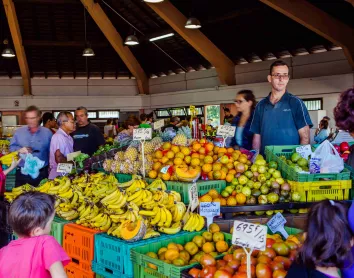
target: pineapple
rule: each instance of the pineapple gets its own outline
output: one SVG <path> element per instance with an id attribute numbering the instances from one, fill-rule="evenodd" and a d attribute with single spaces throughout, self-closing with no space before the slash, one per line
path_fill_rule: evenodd
<path id="1" fill-rule="evenodd" d="M 124 159 L 127 160 L 131 161 L 129 162 L 133 162 L 137 159 L 138 153 L 137 149 L 133 147 L 128 147 L 128 148 L 125 153 L 124 155 Z"/>
<path id="2" fill-rule="evenodd" d="M 121 163 L 119 161 L 115 161 L 112 163 L 111 170 L 113 173 L 120 173 L 120 171 Z"/>
<path id="3" fill-rule="evenodd" d="M 150 142 L 145 142 L 143 143 L 144 145 L 144 154 L 147 155 L 145 154 L 150 154 L 154 152 L 155 148 L 154 150 L 154 144 Z M 142 151 L 142 147 L 140 146 L 139 150 L 140 152 Z"/>
<path id="4" fill-rule="evenodd" d="M 120 151 L 116 153 L 114 159 L 119 161 L 123 161 L 124 159 L 124 152 Z"/>
<path id="5" fill-rule="evenodd" d="M 172 141 L 172 144 L 180 146 L 186 146 L 187 144 L 187 137 L 183 134 L 177 134 Z"/>
<path id="6" fill-rule="evenodd" d="M 153 143 L 154 150 L 156 150 L 161 147 L 161 146 L 163 143 L 163 141 L 161 137 L 154 137 L 151 141 L 152 145 Z"/>
<path id="7" fill-rule="evenodd" d="M 112 165 L 114 161 L 111 159 L 106 159 L 103 164 L 103 167 L 105 171 L 111 171 Z"/>
<path id="8" fill-rule="evenodd" d="M 128 161 L 126 161 L 122 163 L 120 168 L 120 172 L 124 174 L 130 174 L 132 171 L 133 170 L 132 163 Z"/>

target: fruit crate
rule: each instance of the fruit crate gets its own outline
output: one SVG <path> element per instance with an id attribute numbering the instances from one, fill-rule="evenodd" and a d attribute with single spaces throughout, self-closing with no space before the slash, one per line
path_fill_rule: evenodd
<path id="1" fill-rule="evenodd" d="M 354 183 L 353 185 L 354 179 L 354 169 L 350 166 L 348 164 L 344 164 L 345 168 L 350 171 L 351 175 L 352 184 L 352 188 L 350 190 L 350 200 L 353 200 L 354 198 L 354 187 L 353 189 Z"/>
<path id="2" fill-rule="evenodd" d="M 92 271 L 83 271 L 76 267 L 75 268 L 75 264 L 71 262 L 66 266 L 65 267 L 65 271 L 67 275 L 68 278 L 97 278 L 96 274 Z"/>
<path id="3" fill-rule="evenodd" d="M 9 172 L 7 176 L 13 175 L 12 176 L 16 175 L 16 168 L 14 169 L 10 172 Z M 3 165 L 1 165 L 2 169 L 5 170 L 9 168 L 9 166 Z"/>
<path id="4" fill-rule="evenodd" d="M 190 266 L 186 269 L 184 269 L 181 273 L 181 278 L 194 278 L 187 272 L 191 271 L 189 270 L 194 267 L 198 269 L 202 269 L 202 266 L 199 264 L 195 265 L 197 266 Z M 285 226 L 284 227 L 285 231 L 289 234 L 287 235 L 295 235 L 303 232 L 303 230 L 298 229 Z M 274 234 L 270 231 L 269 227 L 267 233 L 270 235 Z"/>
<path id="5" fill-rule="evenodd" d="M 96 272 L 102 275 L 109 277 L 115 277 L 119 276 L 125 278 L 133 278 L 133 265 L 130 259 L 130 253 L 131 249 L 140 246 L 147 245 L 163 240 L 172 239 L 188 233 L 189 232 L 181 232 L 174 235 L 170 235 L 162 234 L 158 237 L 139 241 L 135 242 L 128 242 L 106 234 L 95 234 L 95 245 L 94 260 Z"/>
<path id="6" fill-rule="evenodd" d="M 335 181 L 324 181 L 304 182 L 300 182 L 288 181 L 291 187 L 291 190 L 299 192 L 301 196 L 300 202 L 308 202 L 321 201 L 326 199 L 337 200 L 349 200 L 349 192 L 352 187 L 352 180 L 337 180 Z"/>
<path id="7" fill-rule="evenodd" d="M 194 263 L 190 265 L 186 266 L 176 266 L 169 264 L 157 259 L 154 259 L 145 255 L 148 252 L 153 252 L 157 253 L 160 248 L 165 247 L 171 242 L 183 245 L 188 242 L 192 240 L 194 236 L 202 234 L 206 230 L 201 230 L 203 231 L 188 233 L 188 234 L 171 239 L 162 240 L 148 245 L 144 245 L 139 247 L 133 248 L 131 251 L 131 259 L 134 265 L 134 278 L 149 278 L 153 277 L 164 278 L 177 278 L 181 277 L 181 272 L 185 269 L 198 265 L 198 263 Z M 229 245 L 231 245 L 232 235 L 224 232 L 226 242 L 227 241 Z M 148 267 L 150 263 L 155 265 L 158 268 L 155 270 Z M 221 254 L 216 257 L 218 259 L 224 256 Z"/>
<path id="8" fill-rule="evenodd" d="M 91 229 L 72 223 L 64 225 L 63 236 L 63 248 L 71 258 L 76 267 L 81 270 L 87 272 L 91 271 L 91 263 L 94 258 L 94 235 L 100 232 L 93 229 Z"/>
<path id="9" fill-rule="evenodd" d="M 181 201 L 185 203 L 185 204 L 189 204 L 189 197 L 188 193 L 193 183 L 184 182 L 168 181 L 164 181 L 166 185 L 168 190 L 172 190 L 177 192 L 180 193 L 181 197 Z M 198 196 L 201 196 L 207 193 L 211 189 L 215 189 L 220 194 L 222 190 L 226 187 L 226 181 L 222 180 L 213 180 L 209 181 L 197 181 Z M 146 179 L 147 183 L 151 183 L 155 180 L 151 179 Z"/>
<path id="10" fill-rule="evenodd" d="M 16 175 L 16 167 L 15 169 L 8 173 L 7 177 L 6 175 L 5 186 L 5 191 L 13 191 L 11 190 L 15 187 Z M 8 168 L 8 166 L 2 165 L 2 169 L 4 170 Z"/>
<path id="11" fill-rule="evenodd" d="M 63 245 L 63 235 L 64 225 L 68 224 L 69 223 L 73 223 L 70 221 L 68 221 L 56 216 L 55 216 L 51 226 L 51 230 L 50 235 L 52 235 L 58 242 L 62 247 Z"/>
<path id="12" fill-rule="evenodd" d="M 13 233 L 11 226 L 9 224 L 9 219 L 8 215 L 9 213 L 10 203 L 4 200 L 2 201 L 0 201 L 0 231 L 5 232 L 11 234 Z"/>
<path id="13" fill-rule="evenodd" d="M 278 163 L 278 170 L 280 170 L 283 178 L 290 181 L 305 182 L 310 182 L 324 180 L 350 180 L 350 171 L 344 168 L 341 173 L 329 173 L 307 174 L 299 173 L 297 172 L 279 157 L 284 156 L 289 160 L 292 154 L 299 145 L 291 145 L 289 146 L 266 146 L 265 150 L 267 162 L 274 161 Z"/>
<path id="14" fill-rule="evenodd" d="M 119 183 L 123 183 L 131 180 L 132 179 L 132 175 L 130 174 L 126 174 L 116 173 L 115 176 L 117 179 Z"/>

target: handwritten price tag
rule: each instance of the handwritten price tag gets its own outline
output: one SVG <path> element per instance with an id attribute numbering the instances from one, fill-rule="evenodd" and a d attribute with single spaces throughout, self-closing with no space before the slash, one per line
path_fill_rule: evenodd
<path id="1" fill-rule="evenodd" d="M 237 127 L 226 125 L 223 125 L 219 126 L 217 131 L 217 135 L 224 137 L 234 137 L 235 132 L 236 128 Z"/>
<path id="2" fill-rule="evenodd" d="M 296 152 L 303 158 L 308 159 L 308 157 L 312 155 L 312 152 L 311 145 L 303 145 L 305 146 L 301 146 L 296 148 Z"/>
<path id="3" fill-rule="evenodd" d="M 192 213 L 198 206 L 199 204 L 198 194 L 197 185 L 198 184 L 194 183 L 193 184 L 190 188 L 188 194 L 189 192 L 189 198 L 191 210 Z"/>
<path id="4" fill-rule="evenodd" d="M 234 226 L 232 240 L 232 244 L 246 248 L 256 249 L 264 251 L 266 246 L 266 242 L 267 228 L 266 226 L 260 225 L 244 222 L 238 221 L 234 221 Z"/>
<path id="5" fill-rule="evenodd" d="M 209 227 L 209 225 L 213 223 L 213 218 L 220 215 L 220 202 L 201 202 L 200 205 L 200 214 L 201 216 L 205 216 L 207 219 L 207 227 Z"/>
<path id="6" fill-rule="evenodd" d="M 71 173 L 73 166 L 72 164 L 66 163 L 59 163 L 57 166 L 57 172 L 60 173 Z"/>
<path id="7" fill-rule="evenodd" d="M 286 232 L 284 228 L 284 224 L 286 223 L 286 220 L 280 212 L 279 212 L 273 216 L 268 222 L 267 225 L 273 233 L 280 232 L 283 236 L 284 238 L 288 238 L 289 236 L 287 232 Z"/>
<path id="8" fill-rule="evenodd" d="M 150 140 L 152 137 L 152 129 L 150 128 L 138 128 L 133 130 L 133 140 L 140 140 L 138 141 L 146 140 Z"/>
<path id="9" fill-rule="evenodd" d="M 164 125 L 164 120 L 162 119 L 163 120 L 156 121 L 154 124 L 154 129 L 156 130 L 162 128 Z"/>

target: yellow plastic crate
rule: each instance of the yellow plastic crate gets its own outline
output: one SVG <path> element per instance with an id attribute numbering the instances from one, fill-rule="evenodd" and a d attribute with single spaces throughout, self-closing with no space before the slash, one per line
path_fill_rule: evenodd
<path id="1" fill-rule="evenodd" d="M 310 202 L 321 201 L 326 199 L 337 200 L 349 200 L 349 192 L 352 187 L 352 180 L 336 180 L 334 181 L 322 181 L 306 182 L 302 182 L 288 181 L 291 187 L 291 190 L 299 192 L 301 196 L 300 202 Z"/>

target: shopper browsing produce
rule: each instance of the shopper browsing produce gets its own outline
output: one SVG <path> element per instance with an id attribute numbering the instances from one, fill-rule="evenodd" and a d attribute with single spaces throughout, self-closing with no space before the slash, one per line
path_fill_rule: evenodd
<path id="1" fill-rule="evenodd" d="M 57 169 L 58 163 L 66 163 L 68 154 L 73 152 L 73 140 L 70 135 L 75 129 L 75 122 L 71 113 L 67 111 L 62 111 L 64 112 L 60 112 L 57 118 L 57 121 L 59 128 L 56 134 L 52 138 L 50 146 L 50 168 L 49 179 L 54 179 L 60 174 L 56 171 Z"/>
<path id="2" fill-rule="evenodd" d="M 335 202 L 331 200 L 325 200 L 314 205 L 309 211 L 307 223 L 307 232 L 305 241 L 300 251 L 297 259 L 288 271 L 287 278 L 302 278 L 311 277 L 315 278 L 342 277 L 340 269 L 346 268 L 353 258 L 351 252 L 353 234 L 351 230 L 347 219 L 348 207 L 344 202 Z"/>
<path id="3" fill-rule="evenodd" d="M 55 215 L 54 204 L 55 200 L 54 196 L 38 192 L 30 192 L 23 194 L 16 199 L 11 206 L 9 212 L 9 222 L 14 232 L 18 235 L 19 239 L 11 242 L 7 246 L 0 250 L 0 277 L 18 277 L 35 278 L 42 277 L 63 278 L 67 277 L 63 266 L 67 265 L 71 260 L 59 244 L 54 237 L 50 236 L 51 224 Z"/>
<path id="4" fill-rule="evenodd" d="M 148 121 L 148 115 L 146 114 L 141 114 L 140 117 L 141 125 L 140 123 L 139 128 L 151 128 L 150 122 L 149 124 Z"/>
<path id="5" fill-rule="evenodd" d="M 2 168 L 0 164 L 0 196 L 4 194 L 5 190 L 5 183 L 7 174 L 16 168 L 19 163 L 20 163 L 21 159 L 17 160 L 13 159 L 11 164 L 10 167 L 4 170 Z"/>
<path id="6" fill-rule="evenodd" d="M 29 106 L 25 111 L 25 119 L 27 126 L 22 127 L 16 130 L 15 134 L 11 141 L 10 146 L 10 151 L 12 152 L 17 151 L 21 154 L 27 154 L 32 153 L 33 156 L 38 158 L 44 162 L 44 167 L 40 169 L 39 176 L 34 179 L 29 175 L 23 175 L 20 170 L 16 170 L 16 181 L 15 185 L 20 186 L 27 183 L 34 186 L 38 186 L 41 180 L 48 177 L 49 149 L 52 136 L 52 132 L 44 127 L 40 126 L 41 115 L 41 111 L 35 106 Z"/>
<path id="7" fill-rule="evenodd" d="M 49 112 L 47 112 L 43 114 L 42 118 L 42 122 L 43 126 L 47 128 L 48 128 L 54 135 L 56 131 L 58 127 L 57 128 L 57 123 L 55 118 L 53 114 Z"/>
<path id="8" fill-rule="evenodd" d="M 291 94 L 287 90 L 287 86 L 290 77 L 288 65 L 282 61 L 275 61 L 270 68 L 270 72 L 268 76 L 268 81 L 272 87 L 271 93 L 257 104 L 251 126 L 251 131 L 255 134 L 253 140 L 253 149 L 259 149 L 263 154 L 266 145 L 287 145 L 310 144 L 310 127 L 312 127 L 312 123 L 306 107 L 301 99 Z"/>
<path id="9" fill-rule="evenodd" d="M 172 130 L 172 129 L 177 132 L 178 130 L 178 126 L 177 126 L 180 122 L 180 118 L 178 117 L 172 117 L 169 124 L 161 128 L 162 132 L 164 132 L 166 130 Z"/>
<path id="10" fill-rule="evenodd" d="M 236 130 L 233 145 L 237 145 L 246 149 L 250 150 L 252 147 L 253 134 L 250 130 L 251 123 L 253 116 L 254 111 L 256 104 L 256 100 L 254 95 L 252 91 L 248 90 L 241 90 L 237 95 L 235 101 L 238 113 L 232 122 L 231 126 L 236 126 Z"/>
<path id="11" fill-rule="evenodd" d="M 224 115 L 225 113 L 224 120 L 224 124 L 229 123 L 230 125 L 234 117 L 231 113 L 229 108 L 224 108 Z"/>
<path id="12" fill-rule="evenodd" d="M 130 117 L 125 121 L 124 126 L 125 129 L 119 133 L 118 134 L 115 140 L 121 143 L 122 142 L 123 142 L 126 140 L 132 140 L 133 134 L 133 130 L 139 127 L 140 121 L 134 116 L 135 117 Z"/>
<path id="13" fill-rule="evenodd" d="M 104 133 L 105 137 L 113 137 L 117 135 L 115 127 L 113 124 L 113 120 L 112 119 L 108 119 L 106 125 L 104 127 Z"/>
<path id="14" fill-rule="evenodd" d="M 100 146 L 105 144 L 104 137 L 99 128 L 95 125 L 89 122 L 88 117 L 88 110 L 84 107 L 78 107 L 75 112 L 75 118 L 77 123 L 77 127 L 76 131 L 71 134 L 74 140 L 74 151 L 80 151 L 87 154 L 91 156 Z"/>
<path id="15" fill-rule="evenodd" d="M 329 134 L 328 125 L 329 125 L 328 121 L 323 119 L 320 123 L 319 126 L 318 132 L 316 131 L 314 139 L 315 142 L 319 144 L 320 143 L 321 143 L 328 138 Z"/>

